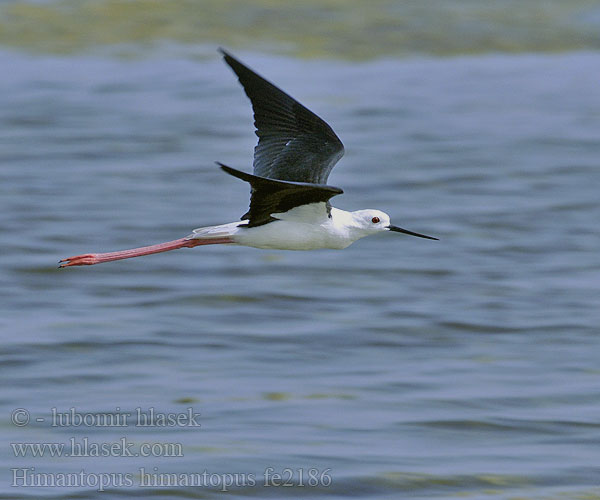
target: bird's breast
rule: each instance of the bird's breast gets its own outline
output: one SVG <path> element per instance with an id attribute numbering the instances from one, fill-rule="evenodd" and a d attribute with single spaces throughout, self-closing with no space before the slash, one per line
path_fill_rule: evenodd
<path id="1" fill-rule="evenodd" d="M 328 220 L 320 224 L 314 224 L 285 220 L 278 220 L 259 226 L 248 228 L 240 228 L 234 237 L 235 242 L 241 245 L 267 249 L 298 250 L 309 250 L 326 248 L 333 249 L 344 249 L 353 242 L 342 231 L 338 231 Z"/>

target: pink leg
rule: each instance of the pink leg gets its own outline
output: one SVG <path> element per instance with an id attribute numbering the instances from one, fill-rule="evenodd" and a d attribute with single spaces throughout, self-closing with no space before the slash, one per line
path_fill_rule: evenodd
<path id="1" fill-rule="evenodd" d="M 90 265 L 135 257 L 164 252 L 181 248 L 190 248 L 201 245 L 233 243 L 233 239 L 228 237 L 218 238 L 199 240 L 201 239 L 189 239 L 183 238 L 159 244 L 143 247 L 106 253 L 84 254 L 60 260 L 59 268 L 73 266 Z"/>

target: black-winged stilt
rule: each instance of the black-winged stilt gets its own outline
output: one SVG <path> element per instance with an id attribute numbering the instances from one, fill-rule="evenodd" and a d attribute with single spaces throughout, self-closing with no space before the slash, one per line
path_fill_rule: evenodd
<path id="1" fill-rule="evenodd" d="M 391 225 L 389 216 L 382 211 L 369 209 L 349 212 L 331 207 L 329 199 L 343 193 L 341 189 L 326 184 L 329 173 L 344 153 L 344 146 L 329 125 L 287 94 L 254 72 L 224 50 L 220 49 L 225 61 L 236 74 L 252 104 L 258 141 L 254 151 L 253 174 L 245 173 L 219 163 L 224 171 L 251 184 L 250 210 L 241 217 L 242 221 L 196 229 L 186 237 L 164 243 L 121 251 L 80 255 L 61 260 L 60 267 L 90 265 L 173 250 L 180 248 L 211 244 L 234 244 L 268 249 L 307 250 L 324 248 L 343 249 L 362 237 L 384 231 L 392 231 L 429 239 L 438 239 Z"/>

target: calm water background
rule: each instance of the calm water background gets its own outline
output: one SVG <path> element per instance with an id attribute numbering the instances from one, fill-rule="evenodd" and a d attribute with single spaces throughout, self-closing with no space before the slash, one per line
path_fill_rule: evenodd
<path id="1" fill-rule="evenodd" d="M 109 251 L 182 237 L 195 227 L 236 220 L 247 209 L 247 186 L 217 170 L 214 160 L 250 170 L 254 142 L 250 106 L 230 71 L 214 54 L 216 44 L 199 46 L 197 58 L 164 47 L 134 60 L 83 52 L 58 56 L 35 52 L 0 51 L 0 123 L 1 369 L 0 430 L 2 437 L 0 498 L 220 498 L 219 487 L 138 488 L 140 471 L 255 476 L 256 486 L 231 487 L 228 498 L 344 498 L 600 498 L 600 400 L 599 335 L 600 264 L 599 81 L 600 56 L 595 51 L 554 54 L 490 54 L 447 58 L 380 56 L 353 63 L 344 58 L 304 59 L 257 50 L 235 50 L 236 54 L 325 118 L 345 143 L 347 152 L 329 179 L 346 190 L 334 203 L 342 209 L 381 208 L 400 226 L 440 237 L 439 243 L 391 234 L 361 240 L 344 251 L 282 252 L 218 246 L 185 250 L 86 268 L 56 269 L 58 259 L 89 251 Z M 183 457 L 17 457 L 9 443 L 82 441 L 86 436 L 90 442 L 183 443 Z M 137 428 L 133 416 L 125 428 L 82 426 L 51 427 L 51 408 L 66 412 L 73 407 L 80 413 L 135 413 L 135 409 L 201 413 L 201 427 Z M 13 467 L 34 467 L 37 473 L 85 472 L 90 482 L 98 473 L 131 473 L 135 485 L 97 492 L 95 488 L 11 488 Z M 267 468 L 294 470 L 294 486 L 264 488 L 263 475 Z M 299 474 L 313 468 L 331 477 L 331 486 L 300 486 Z M 15 408 L 28 409 L 32 423 L 19 427 L 10 422 Z"/>

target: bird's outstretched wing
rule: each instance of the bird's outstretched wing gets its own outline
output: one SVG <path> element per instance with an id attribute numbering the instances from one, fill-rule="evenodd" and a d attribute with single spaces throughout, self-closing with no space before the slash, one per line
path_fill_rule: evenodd
<path id="1" fill-rule="evenodd" d="M 311 183 L 286 181 L 271 179 L 250 174 L 237 170 L 217 162 L 226 173 L 250 183 L 251 189 L 250 210 L 242 216 L 242 220 L 249 220 L 247 227 L 259 226 L 276 220 L 271 214 L 284 213 L 298 206 L 322 202 L 324 206 L 324 212 L 330 198 L 343 193 L 342 189 L 333 186 Z"/>
<path id="2" fill-rule="evenodd" d="M 256 132 L 259 140 L 254 152 L 254 174 L 262 177 L 295 182 L 326 184 L 329 173 L 344 153 L 344 146 L 328 124 L 284 92 L 254 72 L 223 49 L 219 49 L 225 61 L 237 75 L 253 107 Z"/>

